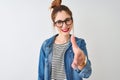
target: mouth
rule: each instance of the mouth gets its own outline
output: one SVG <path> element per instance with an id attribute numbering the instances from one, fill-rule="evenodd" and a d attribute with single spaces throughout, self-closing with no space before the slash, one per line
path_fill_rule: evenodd
<path id="1" fill-rule="evenodd" d="M 62 32 L 69 32 L 69 28 L 65 29 L 62 29 Z"/>

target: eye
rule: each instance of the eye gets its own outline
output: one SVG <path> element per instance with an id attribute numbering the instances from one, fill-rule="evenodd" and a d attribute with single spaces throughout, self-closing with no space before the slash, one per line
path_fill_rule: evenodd
<path id="1" fill-rule="evenodd" d="M 62 22 L 63 21 L 59 20 L 55 23 L 60 24 L 62 24 Z"/>
<path id="2" fill-rule="evenodd" d="M 54 23 L 56 24 L 62 24 L 64 22 L 60 20 L 59 20 Z"/>
<path id="3" fill-rule="evenodd" d="M 68 26 L 69 25 L 72 23 L 72 19 L 70 18 L 66 18 L 65 22 Z"/>

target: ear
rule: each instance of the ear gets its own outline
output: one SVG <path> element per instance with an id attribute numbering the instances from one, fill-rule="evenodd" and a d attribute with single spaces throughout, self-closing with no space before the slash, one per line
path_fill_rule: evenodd
<path id="1" fill-rule="evenodd" d="M 55 24 L 53 23 L 54 28 L 55 26 Z"/>

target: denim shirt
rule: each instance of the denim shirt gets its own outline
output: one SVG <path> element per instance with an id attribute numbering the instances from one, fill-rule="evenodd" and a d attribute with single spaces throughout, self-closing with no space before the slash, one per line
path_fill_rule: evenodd
<path id="1" fill-rule="evenodd" d="M 77 69 L 73 69 L 71 66 L 72 63 L 74 58 L 74 54 L 72 48 L 72 44 L 71 41 L 68 45 L 68 47 L 65 53 L 64 58 L 64 64 L 66 76 L 67 80 L 84 80 L 81 78 L 88 78 L 91 74 L 92 72 L 90 59 L 89 61 L 86 47 L 86 44 L 84 39 L 75 37 L 77 45 L 78 45 L 80 49 L 82 49 L 87 58 L 87 61 L 85 67 L 81 70 L 80 71 L 77 67 Z M 44 41 L 41 47 L 40 52 L 39 62 L 38 71 L 38 80 L 51 80 L 51 76 L 52 64 L 52 53 L 53 45 L 55 38 L 55 37 L 59 34 L 55 35 L 48 39 Z"/>

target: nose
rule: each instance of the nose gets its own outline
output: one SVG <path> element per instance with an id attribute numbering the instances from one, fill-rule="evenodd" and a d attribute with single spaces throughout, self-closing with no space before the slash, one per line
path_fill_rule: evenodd
<path id="1" fill-rule="evenodd" d="M 67 26 L 65 22 L 63 22 L 63 26 L 61 27 L 66 28 L 68 26 L 68 24 Z"/>

